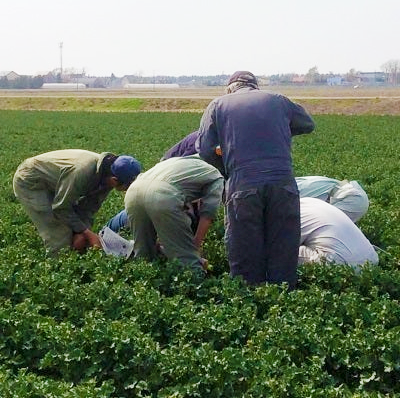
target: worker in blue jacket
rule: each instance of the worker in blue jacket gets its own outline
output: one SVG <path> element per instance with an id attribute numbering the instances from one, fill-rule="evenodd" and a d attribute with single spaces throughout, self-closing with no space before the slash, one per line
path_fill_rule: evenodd
<path id="1" fill-rule="evenodd" d="M 220 146 L 222 153 L 222 159 L 227 179 L 225 190 L 226 230 L 225 239 L 231 275 L 235 276 L 240 275 L 250 284 L 287 282 L 291 289 L 295 287 L 297 280 L 297 267 L 300 233 L 300 214 L 298 189 L 293 175 L 291 153 L 291 136 L 312 132 L 315 126 L 312 118 L 302 107 L 283 96 L 260 90 L 255 76 L 249 71 L 238 71 L 233 74 L 228 82 L 227 94 L 212 100 L 202 116 L 196 147 L 200 156 L 211 164 L 215 164 L 219 157 L 215 147 Z"/>
<path id="2" fill-rule="evenodd" d="M 198 131 L 193 131 L 185 137 L 180 141 L 167 150 L 161 159 L 161 161 L 174 157 L 190 156 L 191 155 L 196 154 L 195 145 L 196 140 L 198 135 Z"/>

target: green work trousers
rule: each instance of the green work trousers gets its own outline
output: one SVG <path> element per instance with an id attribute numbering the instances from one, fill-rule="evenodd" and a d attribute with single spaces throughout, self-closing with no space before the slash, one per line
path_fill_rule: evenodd
<path id="1" fill-rule="evenodd" d="M 150 260 L 156 259 L 157 253 L 157 238 L 162 246 L 165 255 L 170 259 L 178 259 L 181 263 L 195 267 L 201 267 L 200 254 L 194 244 L 194 236 L 191 227 L 191 219 L 185 211 L 184 195 L 175 187 L 167 182 L 155 180 L 147 180 L 142 178 L 135 181 L 134 189 L 129 189 L 125 197 L 125 206 L 128 216 L 129 224 L 133 234 L 135 257 L 144 257 Z"/>
<path id="2" fill-rule="evenodd" d="M 33 190 L 26 187 L 23 179 L 17 170 L 13 182 L 13 187 L 15 195 L 34 224 L 37 229 L 40 236 L 44 242 L 46 248 L 51 254 L 55 254 L 62 248 L 71 246 L 73 232 L 71 228 L 54 217 L 52 209 L 52 194 L 45 190 Z"/>

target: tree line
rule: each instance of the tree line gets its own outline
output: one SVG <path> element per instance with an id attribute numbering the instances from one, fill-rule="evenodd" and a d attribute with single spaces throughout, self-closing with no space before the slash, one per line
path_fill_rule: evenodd
<path id="1" fill-rule="evenodd" d="M 118 78 L 113 74 L 109 77 L 100 77 L 95 81 L 93 77 L 89 85 L 89 78 L 84 71 L 80 74 L 72 73 L 64 73 L 62 76 L 59 70 L 55 70 L 45 76 L 34 76 L 22 75 L 14 79 L 8 79 L 7 76 L 0 77 L 0 89 L 37 89 L 42 87 L 43 83 L 64 82 L 74 82 L 79 81 L 86 84 L 89 87 L 100 87 L 105 88 L 118 86 L 118 80 L 127 79 L 129 83 L 176 83 L 182 86 L 190 85 L 221 86 L 225 85 L 230 75 L 201 76 L 152 76 L 130 75 Z M 317 66 L 311 67 L 306 74 L 298 74 L 294 73 L 278 74 L 267 76 L 258 76 L 259 80 L 262 85 L 324 85 L 329 84 L 329 79 L 336 77 L 341 79 L 338 84 L 375 84 L 400 85 L 400 59 L 393 59 L 384 63 L 381 67 L 382 71 L 369 73 L 369 75 L 373 75 L 372 79 L 366 77 L 367 73 L 351 69 L 346 74 L 339 74 L 331 72 L 323 74 L 319 72 Z"/>

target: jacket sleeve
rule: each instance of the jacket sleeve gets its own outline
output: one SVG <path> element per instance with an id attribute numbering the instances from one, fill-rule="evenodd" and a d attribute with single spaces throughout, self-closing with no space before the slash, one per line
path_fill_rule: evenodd
<path id="1" fill-rule="evenodd" d="M 217 128 L 215 122 L 215 103 L 214 101 L 209 104 L 204 113 L 201 119 L 198 135 L 195 146 L 197 151 L 202 159 L 209 163 L 215 167 L 220 168 L 220 164 L 221 160 L 219 155 L 215 153 L 216 146 L 220 144 L 217 132 Z"/>
<path id="2" fill-rule="evenodd" d="M 291 134 L 294 135 L 304 134 L 312 132 L 315 128 L 315 124 L 312 118 L 306 111 L 303 107 L 298 104 L 294 103 L 290 101 L 291 113 L 291 120 L 290 124 Z"/>
<path id="3" fill-rule="evenodd" d="M 224 178 L 220 175 L 204 187 L 203 192 L 201 199 L 201 203 L 199 212 L 201 216 L 210 218 L 214 219 L 221 204 L 222 196 L 224 185 Z"/>

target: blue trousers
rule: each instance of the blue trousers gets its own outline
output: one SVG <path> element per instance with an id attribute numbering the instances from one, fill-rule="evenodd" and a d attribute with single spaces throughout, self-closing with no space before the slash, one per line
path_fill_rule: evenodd
<path id="1" fill-rule="evenodd" d="M 122 210 L 108 221 L 106 225 L 107 226 L 113 231 L 118 233 L 121 229 L 125 228 L 129 228 L 128 221 L 128 216 L 126 212 L 126 210 Z"/>
<path id="2" fill-rule="evenodd" d="M 112 230 L 117 233 L 122 229 L 128 229 L 129 227 L 128 216 L 125 209 L 114 216 L 108 221 L 106 225 Z M 186 211 L 191 219 L 191 227 L 194 234 L 196 232 L 199 218 L 199 211 L 197 203 L 193 203 Z"/>

